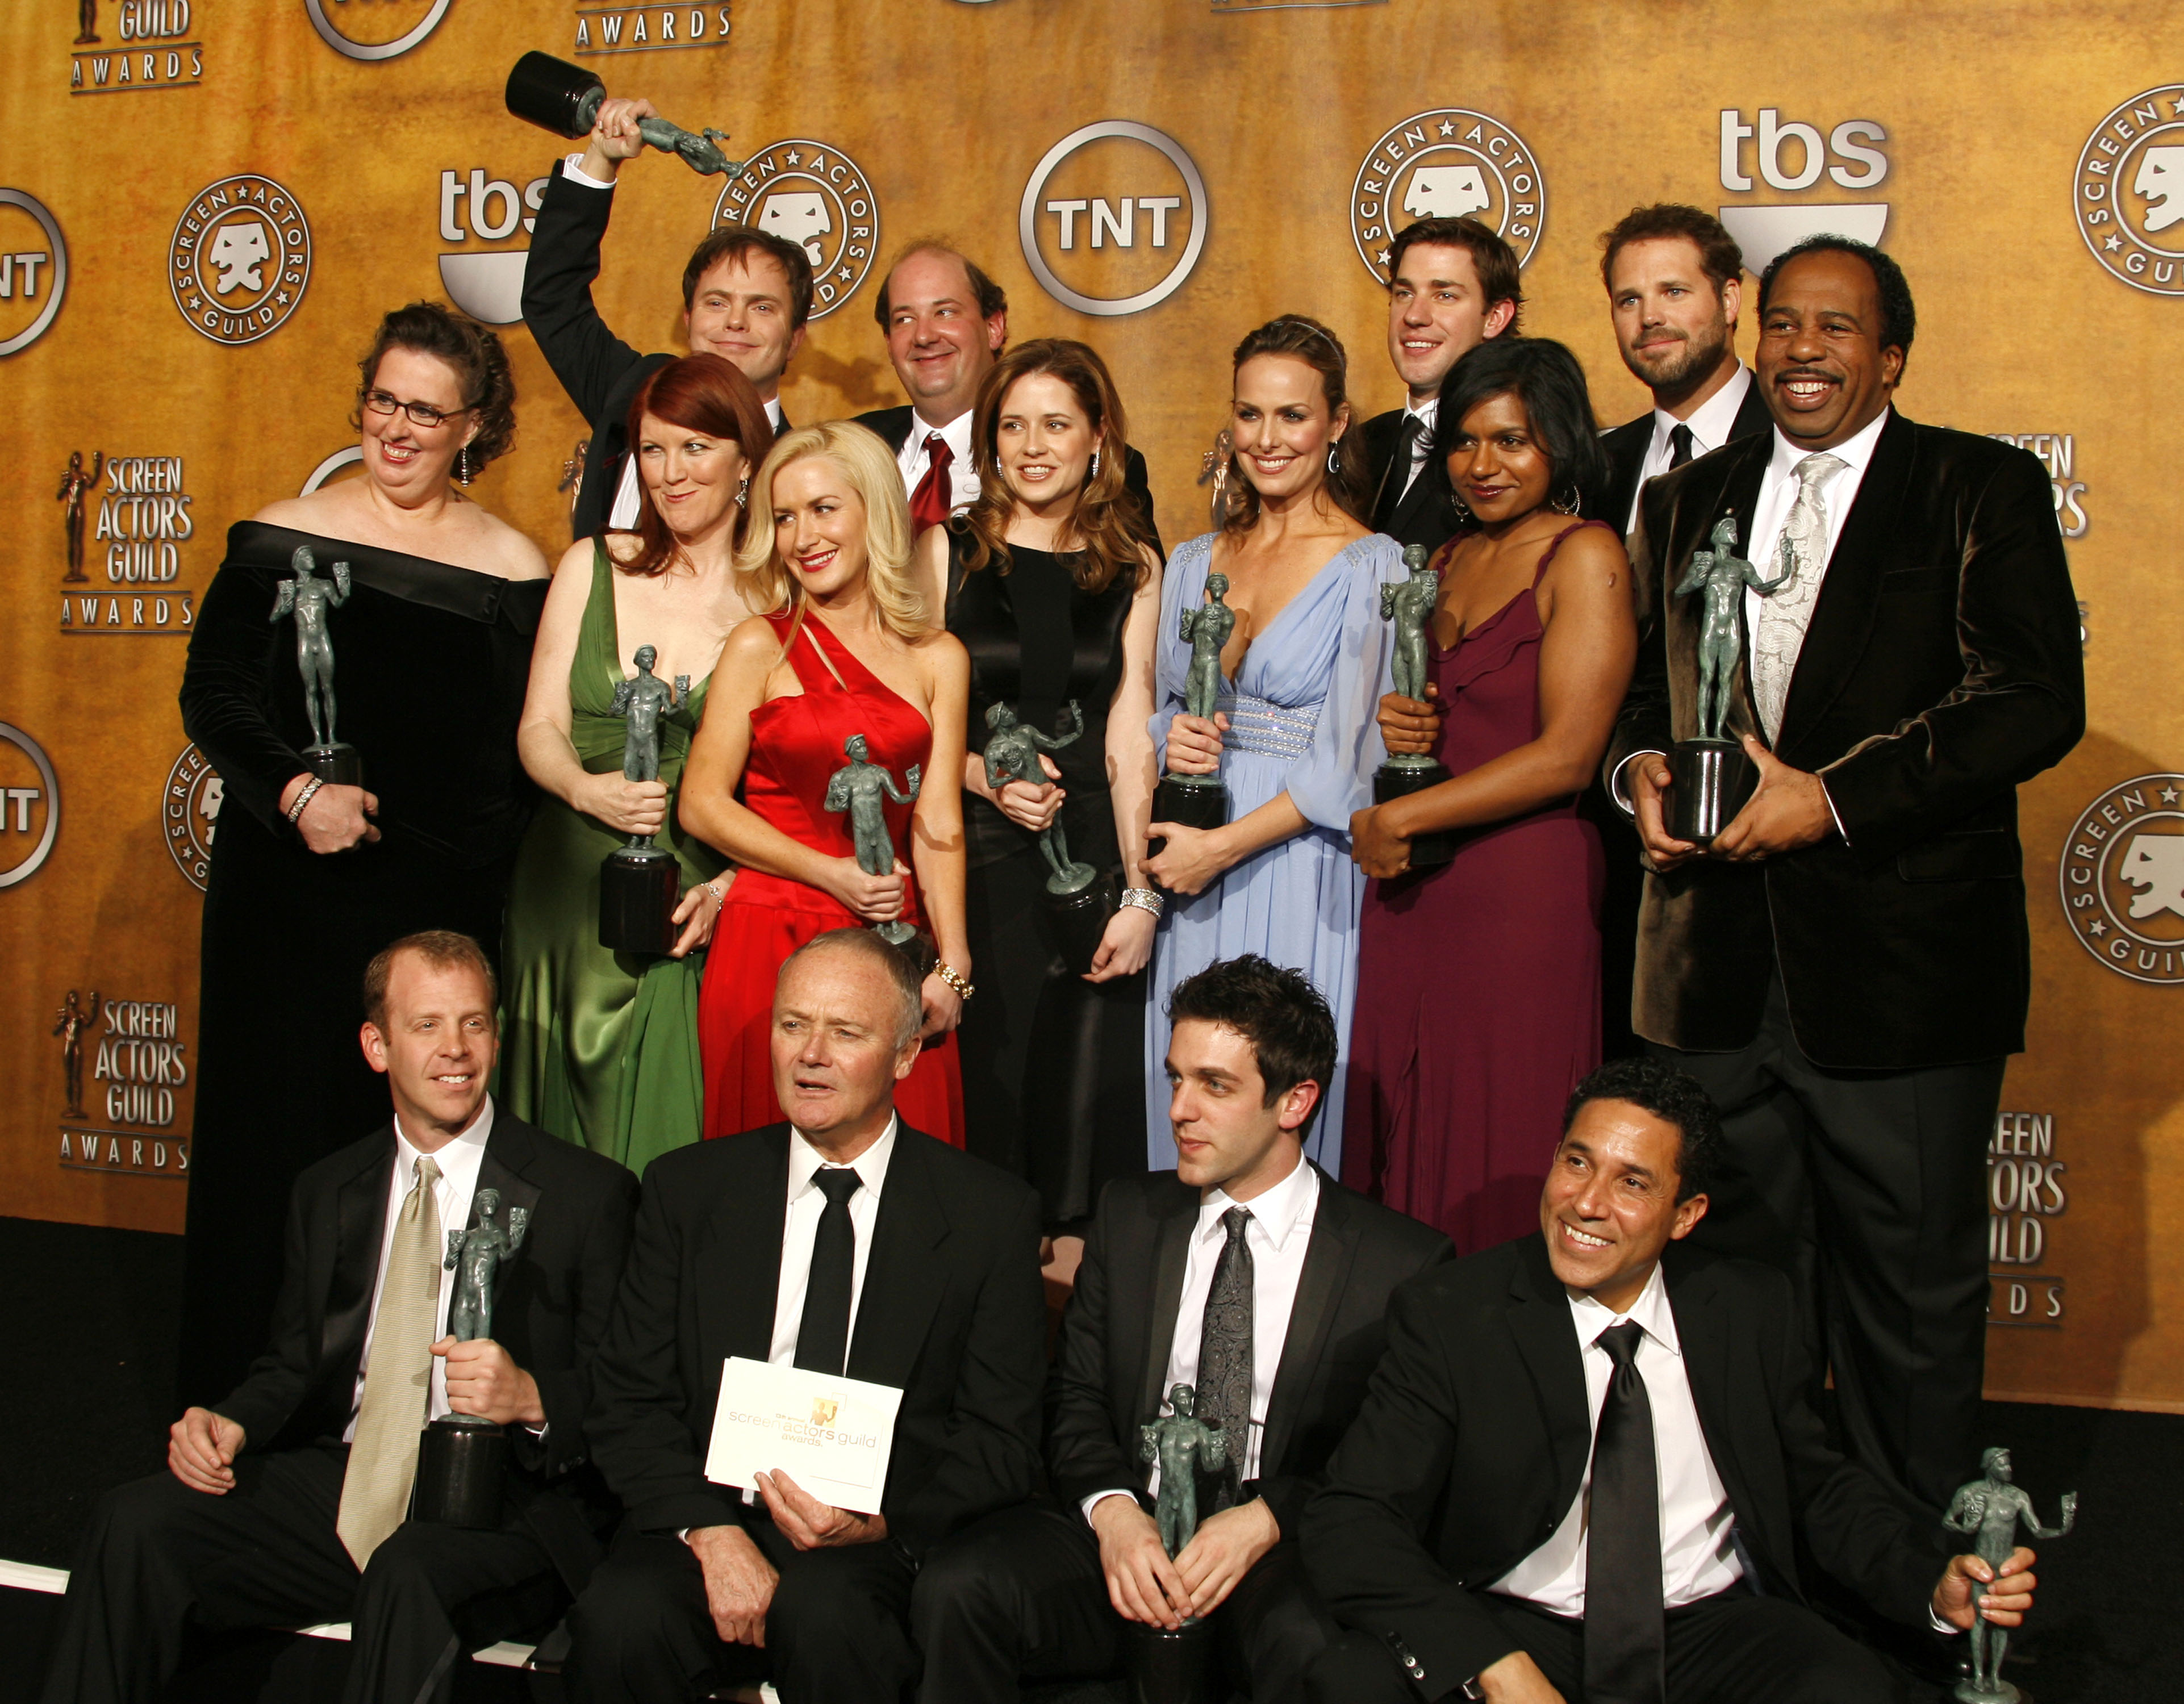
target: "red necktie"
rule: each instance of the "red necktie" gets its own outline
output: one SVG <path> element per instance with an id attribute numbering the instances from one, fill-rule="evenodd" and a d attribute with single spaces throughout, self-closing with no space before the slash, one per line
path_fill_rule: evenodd
<path id="1" fill-rule="evenodd" d="M 914 537 L 928 528 L 946 521 L 952 510 L 952 482 L 949 472 L 953 454 L 939 433 L 932 433 L 925 439 L 929 466 L 912 494 L 911 504 Z"/>

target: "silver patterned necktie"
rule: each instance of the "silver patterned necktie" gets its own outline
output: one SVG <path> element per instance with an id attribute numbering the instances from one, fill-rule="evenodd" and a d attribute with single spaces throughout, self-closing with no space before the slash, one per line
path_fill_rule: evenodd
<path id="1" fill-rule="evenodd" d="M 1217 1508 L 1230 1507 L 1236 1500 L 1235 1489 L 1245 1478 L 1254 1376 L 1255 1264 L 1245 1235 L 1253 1217 L 1247 1208 L 1229 1207 L 1220 1218 L 1227 1238 L 1216 1260 L 1204 1313 L 1195 1397 L 1198 1417 L 1219 1423 L 1225 1436 L 1228 1463 L 1215 1503 Z"/>
<path id="2" fill-rule="evenodd" d="M 1795 465 L 1798 489 L 1780 534 L 1772 578 L 1788 570 L 1788 581 L 1762 599 L 1758 624 L 1752 641 L 1752 671 L 1755 706 L 1770 745 L 1779 734 L 1788 693 L 1828 558 L 1828 515 L 1824 487 L 1848 464 L 1835 455 L 1820 453 L 1806 456 Z"/>
<path id="3" fill-rule="evenodd" d="M 419 1452 L 419 1434 L 427 1423 L 442 1261 L 442 1239 L 436 1187 L 441 1173 L 437 1163 L 428 1157 L 418 1160 L 412 1189 L 402 1205 L 389 1248 L 378 1308 L 367 1346 L 364 1386 L 337 1511 L 337 1533 L 359 1570 L 406 1517 Z"/>

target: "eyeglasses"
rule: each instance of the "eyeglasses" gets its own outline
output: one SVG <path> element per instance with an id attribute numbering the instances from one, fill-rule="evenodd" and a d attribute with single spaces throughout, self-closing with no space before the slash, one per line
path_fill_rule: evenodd
<path id="1" fill-rule="evenodd" d="M 369 411 L 380 416 L 391 416 L 398 411 L 405 414 L 412 424 L 431 429 L 443 425 L 456 414 L 470 411 L 467 408 L 451 411 L 443 411 L 427 403 L 402 400 L 382 390 L 374 389 L 365 393 L 362 398 L 363 406 Z"/>

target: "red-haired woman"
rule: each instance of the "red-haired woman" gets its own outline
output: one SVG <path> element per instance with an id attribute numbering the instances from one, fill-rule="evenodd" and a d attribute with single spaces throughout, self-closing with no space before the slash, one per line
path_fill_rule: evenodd
<path id="1" fill-rule="evenodd" d="M 518 744 L 526 768 L 547 796 L 518 860 L 507 913 L 500 1100 L 515 1115 L 639 1170 L 656 1154 L 699 1139 L 705 1103 L 697 1027 L 700 965 L 693 954 L 710 940 L 724 893 L 723 860 L 703 842 L 679 833 L 674 800 L 716 664 L 729 632 L 749 614 L 732 575 L 731 555 L 746 531 L 749 478 L 772 444 L 765 407 L 744 375 L 724 358 L 701 353 L 660 367 L 632 401 L 627 428 L 646 497 L 636 530 L 578 541 L 560 562 L 538 637 Z M 632 834 L 651 834 L 682 863 L 679 938 L 665 958 L 611 953 L 597 944 L 600 862 Z M 664 681 L 688 677 L 690 690 L 662 720 L 659 780 L 638 782 L 621 774 L 626 725 L 612 702 L 641 647 L 653 649 L 652 672 Z"/>

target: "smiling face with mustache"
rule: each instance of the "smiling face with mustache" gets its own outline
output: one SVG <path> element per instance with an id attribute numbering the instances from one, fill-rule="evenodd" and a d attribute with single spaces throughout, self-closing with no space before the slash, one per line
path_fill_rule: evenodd
<path id="1" fill-rule="evenodd" d="M 1903 370 L 1904 349 L 1881 342 L 1883 312 L 1878 281 L 1865 261 L 1853 253 L 1823 249 L 1802 254 L 1781 265 L 1763 307 L 1754 365 L 1763 398 L 1781 432 L 1803 452 L 1825 451 L 1853 437 L 1886 410 Z"/>

